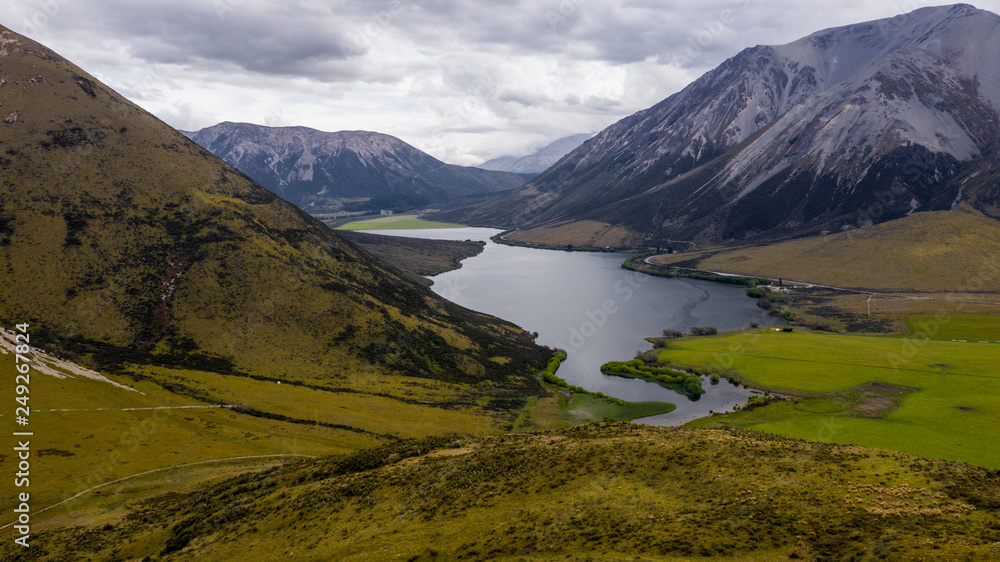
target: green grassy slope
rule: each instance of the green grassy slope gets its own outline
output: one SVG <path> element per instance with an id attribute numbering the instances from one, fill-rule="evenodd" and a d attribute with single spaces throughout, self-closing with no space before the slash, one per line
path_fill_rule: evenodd
<path id="1" fill-rule="evenodd" d="M 118 518 L 99 526 L 41 532 L 31 553 L 13 551 L 8 543 L 0 547 L 12 561 L 83 552 L 93 559 L 218 560 L 390 560 L 521 560 L 525 559 L 674 560 L 713 556 L 729 560 L 822 559 L 982 559 L 994 553 L 1000 536 L 1000 483 L 997 472 L 873 449 L 807 443 L 741 430 L 685 430 L 613 424 L 584 426 L 561 432 L 473 439 L 457 437 L 409 442 L 345 456 L 308 461 L 200 488 L 196 492 L 128 504 Z"/>
<path id="2" fill-rule="evenodd" d="M 107 367 L 138 361 L 222 372 L 249 372 L 277 378 L 357 388 L 359 379 L 389 375 L 402 375 L 476 385 L 485 382 L 499 394 L 522 395 L 537 389 L 527 364 L 545 354 L 522 338 L 515 326 L 461 309 L 439 299 L 259 186 L 42 46 L 5 31 L 13 40 L 2 63 L 8 81 L 1 91 L 3 107 L 19 115 L 17 121 L 0 126 L 3 160 L 0 259 L 5 281 L 0 287 L 0 320 L 29 323 L 46 333 L 41 343 L 73 351 Z M 497 355 L 514 356 L 508 364 L 487 361 Z"/>
<path id="3" fill-rule="evenodd" d="M 313 452 L 344 452 L 396 439 L 453 431 L 498 432 L 511 425 L 522 405 L 543 391 L 534 374 L 551 355 L 514 325 L 448 303 L 263 188 L 45 47 L 1 27 L 0 74 L 5 80 L 0 95 L 5 120 L 0 123 L 0 326 L 30 323 L 31 344 L 96 369 L 118 382 L 144 388 L 148 398 L 121 395 L 141 406 L 152 398 L 192 405 L 228 404 L 239 408 L 190 411 L 193 420 L 166 424 L 149 451 L 132 465 L 125 461 L 93 482 L 107 481 L 153 467 L 251 452 L 282 452 L 277 435 L 301 436 Z M 37 485 L 46 489 L 71 471 L 105 461 L 126 429 L 144 419 L 140 412 L 39 413 L 37 422 L 54 449 L 73 451 L 75 456 L 56 456 L 65 466 L 40 462 Z M 75 391 L 87 392 L 91 401 L 113 400 L 109 389 L 39 376 L 38 408 L 63 409 L 78 401 Z M 0 384 L 0 390 L 13 397 L 13 377 Z M 9 506 L 14 492 L 5 486 L 0 501 Z"/>
<path id="4" fill-rule="evenodd" d="M 102 484 L 159 468 L 238 457 L 254 457 L 243 462 L 244 470 L 254 470 L 260 466 L 292 460 L 302 455 L 313 456 L 352 452 L 384 442 L 376 435 L 339 428 L 291 423 L 248 415 L 169 392 L 150 381 L 133 382 L 135 392 L 81 377 L 61 379 L 36 373 L 31 377 L 30 428 L 15 426 L 13 407 L 0 412 L 0 427 L 5 451 L 0 452 L 0 473 L 13 475 L 17 470 L 17 459 L 12 450 L 11 433 L 28 429 L 36 435 L 31 439 L 33 458 L 30 490 L 36 523 L 44 526 L 62 523 L 77 524 L 88 521 L 78 516 L 97 497 L 90 493 L 42 516 L 40 511 Z M 190 486 L 211 474 L 179 469 L 175 473 Z M 14 372 L 14 356 L 0 354 L 0 370 Z M 10 494 L 19 491 L 4 485 L 3 505 L 11 506 Z M 0 520 L 2 526 L 13 519 L 5 514 Z"/>

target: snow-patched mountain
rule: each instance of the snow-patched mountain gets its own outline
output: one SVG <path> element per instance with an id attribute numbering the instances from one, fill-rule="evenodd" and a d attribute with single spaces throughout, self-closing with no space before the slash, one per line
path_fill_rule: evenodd
<path id="1" fill-rule="evenodd" d="M 946 209 L 964 199 L 997 217 L 1000 189 L 995 172 L 1000 126 L 1000 16 L 967 5 L 924 8 L 889 19 L 823 30 L 787 45 L 750 47 L 653 107 L 630 116 L 607 128 L 516 193 L 466 214 L 465 220 L 529 227 L 590 219 L 625 227 L 652 242 L 671 239 L 730 240 L 833 231 L 896 218 L 917 211 Z"/>
<path id="2" fill-rule="evenodd" d="M 521 173 L 541 173 L 557 162 L 567 154 L 578 147 L 584 142 L 593 136 L 593 134 L 579 134 L 559 139 L 525 156 L 520 157 L 507 155 L 489 160 L 476 167 L 488 170 L 503 171 Z"/>
<path id="3" fill-rule="evenodd" d="M 197 143 L 278 195 L 302 208 L 317 209 L 337 207 L 342 199 L 371 198 L 375 207 L 405 207 L 410 208 L 513 189 L 524 185 L 526 177 L 517 174 L 446 164 L 393 136 L 367 131 L 325 132 L 305 127 L 269 127 L 245 123 L 224 122 L 186 135 Z"/>

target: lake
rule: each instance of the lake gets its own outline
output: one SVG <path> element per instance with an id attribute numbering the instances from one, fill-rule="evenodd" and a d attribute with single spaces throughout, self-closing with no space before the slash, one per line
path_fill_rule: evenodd
<path id="1" fill-rule="evenodd" d="M 755 392 L 723 381 L 715 386 L 704 380 L 705 394 L 695 401 L 653 383 L 604 375 L 599 367 L 607 361 L 632 359 L 637 351 L 653 348 L 644 338 L 662 335 L 664 328 L 688 332 L 692 326 L 716 326 L 720 331 L 744 329 L 753 321 L 765 326 L 779 323 L 746 296 L 744 287 L 687 279 L 667 279 L 631 272 L 620 267 L 629 254 L 543 250 L 501 245 L 488 240 L 499 230 L 482 228 L 370 231 L 375 234 L 451 240 L 483 240 L 487 244 L 481 255 L 463 261 L 463 268 L 434 276 L 432 291 L 459 305 L 508 320 L 531 332 L 538 332 L 537 343 L 566 350 L 568 355 L 557 374 L 568 383 L 629 401 L 663 401 L 677 404 L 676 411 L 635 421 L 658 425 L 676 425 L 744 403 Z"/>

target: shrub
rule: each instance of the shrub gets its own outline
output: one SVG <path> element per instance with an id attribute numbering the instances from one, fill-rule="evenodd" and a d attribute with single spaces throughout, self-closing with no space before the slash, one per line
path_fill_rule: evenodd
<path id="1" fill-rule="evenodd" d="M 754 298 L 762 298 L 765 296 L 765 292 L 758 287 L 754 286 L 749 288 L 746 292 L 747 296 Z"/>
<path id="2" fill-rule="evenodd" d="M 558 369 L 562 361 L 566 359 L 566 353 L 558 352 L 552 358 L 545 369 L 539 373 L 540 378 L 545 382 L 561 388 L 567 388 L 570 386 L 563 379 L 555 375 L 556 370 Z"/>
<path id="3" fill-rule="evenodd" d="M 699 336 L 706 336 L 713 335 L 717 334 L 717 328 L 713 326 L 706 327 L 692 327 L 690 331 L 692 335 Z"/>
<path id="4" fill-rule="evenodd" d="M 663 331 L 663 335 L 668 338 L 678 338 L 683 336 L 683 333 L 677 330 L 665 329 Z"/>
<path id="5" fill-rule="evenodd" d="M 659 362 L 659 351 L 655 350 L 648 350 L 642 354 L 641 359 L 647 364 L 655 364 Z"/>
<path id="6" fill-rule="evenodd" d="M 695 374 L 691 374 L 668 368 L 662 368 L 647 366 L 640 358 L 625 362 L 612 361 L 602 365 L 601 370 L 604 374 L 629 378 L 636 378 L 651 381 L 684 394 L 701 394 L 705 392 L 701 385 L 701 379 Z"/>

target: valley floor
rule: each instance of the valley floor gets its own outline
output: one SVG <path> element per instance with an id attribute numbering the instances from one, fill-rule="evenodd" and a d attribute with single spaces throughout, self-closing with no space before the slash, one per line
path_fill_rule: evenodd
<path id="1" fill-rule="evenodd" d="M 994 398 L 1000 394 L 1000 373 L 994 368 L 1000 352 L 1000 342 L 969 342 L 801 331 L 749 330 L 745 332 L 705 338 L 685 338 L 672 342 L 661 353 L 661 360 L 676 365 L 710 366 L 728 373 L 747 384 L 791 398 L 740 412 L 703 418 L 690 423 L 691 427 L 745 427 L 809 441 L 840 443 L 898 450 L 932 458 L 954 460 L 991 468 L 1000 468 L 1000 451 L 993 445 L 1000 440 L 1000 410 Z"/>

